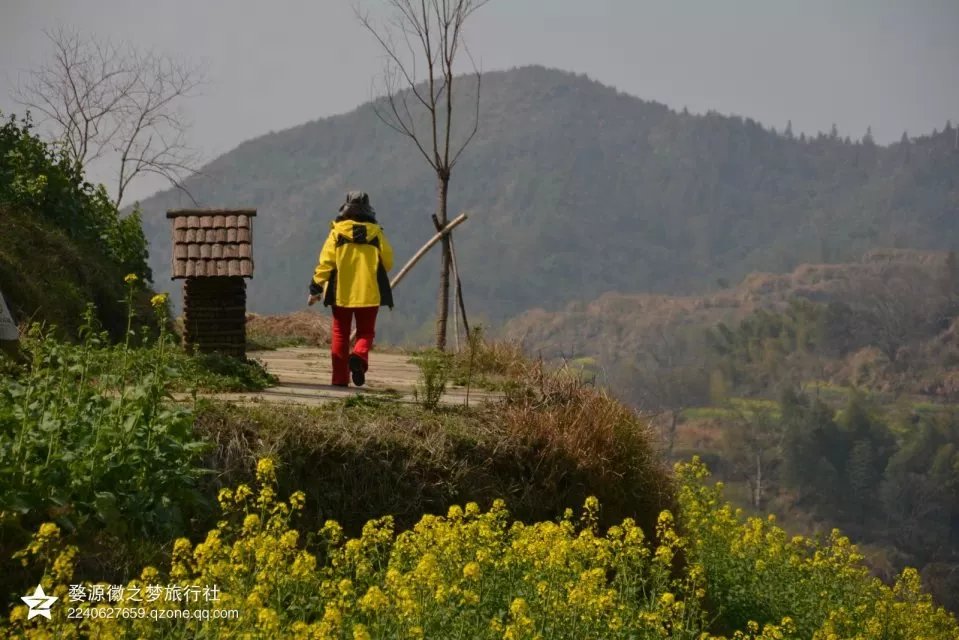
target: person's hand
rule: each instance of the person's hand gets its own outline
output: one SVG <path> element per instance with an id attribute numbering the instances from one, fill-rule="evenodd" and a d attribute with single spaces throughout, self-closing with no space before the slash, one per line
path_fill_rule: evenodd
<path id="1" fill-rule="evenodd" d="M 321 299 L 319 295 L 315 296 L 311 294 L 311 295 L 308 296 L 307 306 L 311 306 Z"/>

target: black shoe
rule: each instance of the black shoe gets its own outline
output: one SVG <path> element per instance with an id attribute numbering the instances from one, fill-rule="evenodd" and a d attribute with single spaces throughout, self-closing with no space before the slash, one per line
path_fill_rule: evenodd
<path id="1" fill-rule="evenodd" d="M 365 382 L 365 365 L 362 359 L 355 354 L 351 354 L 349 361 L 349 365 L 352 375 L 352 380 L 355 385 L 359 387 L 363 386 Z"/>

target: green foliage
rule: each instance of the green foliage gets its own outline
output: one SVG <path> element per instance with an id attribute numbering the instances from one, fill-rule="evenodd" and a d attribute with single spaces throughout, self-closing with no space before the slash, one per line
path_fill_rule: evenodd
<path id="1" fill-rule="evenodd" d="M 860 551 L 834 528 L 828 539 L 817 541 L 797 536 L 790 539 L 771 515 L 767 520 L 751 518 L 743 522 L 742 513 L 724 501 L 722 484 L 705 485 L 709 473 L 695 457 L 692 463 L 676 465 L 682 487 L 680 494 L 680 522 L 694 542 L 688 557 L 703 566 L 712 603 L 726 629 L 741 629 L 753 623 L 778 623 L 788 616 L 798 638 L 825 640 L 832 638 L 854 638 L 912 640 L 919 638 L 959 638 L 959 626 L 952 615 L 934 605 L 930 596 L 922 591 L 918 571 L 905 569 L 892 589 L 870 575 Z"/>
<path id="2" fill-rule="evenodd" d="M 266 371 L 259 361 L 247 359 L 243 360 L 233 357 L 216 354 L 199 354 L 192 357 L 181 351 L 176 354 L 174 358 L 182 373 L 174 388 L 178 390 L 187 390 L 193 388 L 208 392 L 231 392 L 261 390 L 278 384 L 278 378 Z"/>
<path id="3" fill-rule="evenodd" d="M 937 549 L 959 549 L 959 455 L 959 411 L 952 411 L 921 415 L 905 434 L 901 445 L 890 459 L 884 471 L 880 493 L 883 513 L 889 520 L 897 543 L 920 560 L 933 561 L 938 554 Z"/>
<path id="4" fill-rule="evenodd" d="M 14 115 L 9 115 L 0 128 L 0 206 L 26 209 L 63 230 L 69 238 L 89 250 L 101 251 L 122 273 L 135 273 L 141 280 L 150 281 L 151 273 L 147 265 L 147 246 L 138 210 L 122 218 L 113 206 L 103 186 L 94 186 L 84 181 L 83 177 L 67 158 L 33 134 L 29 116 L 18 123 Z"/>
<path id="5" fill-rule="evenodd" d="M 783 455 L 785 469 L 784 478 L 786 485 L 798 489 L 813 504 L 823 509 L 834 518 L 849 517 L 871 522 L 876 517 L 875 502 L 882 474 L 897 445 L 886 424 L 872 412 L 865 399 L 859 394 L 851 394 L 837 420 L 829 408 L 818 399 L 813 403 L 790 392 L 784 399 L 783 405 L 785 432 Z"/>
<path id="6" fill-rule="evenodd" d="M 74 338 L 77 334 L 86 305 L 96 301 L 99 319 L 116 340 L 122 340 L 126 321 L 122 278 L 124 273 L 98 253 L 86 251 L 49 222 L 23 209 L 10 209 L 0 206 L 0 289 L 18 322 L 44 322 L 64 337 Z"/>
<path id="7" fill-rule="evenodd" d="M 96 305 L 99 320 L 115 340 L 122 340 L 126 320 L 125 297 L 121 280 L 125 274 L 135 274 L 140 282 L 148 283 L 151 275 L 147 262 L 147 247 L 138 211 L 121 217 L 111 203 L 103 187 L 95 187 L 86 182 L 66 158 L 33 134 L 29 117 L 19 122 L 12 115 L 0 121 L 0 289 L 19 321 L 42 321 L 55 326 L 62 336 L 75 338 L 82 314 L 88 302 Z M 156 324 L 147 302 L 151 293 L 141 288 L 136 299 L 138 323 Z"/>
<path id="8" fill-rule="evenodd" d="M 26 362 L 18 365 L 0 354 L 0 421 L 0 560 L 7 561 L 6 553 L 42 518 L 53 518 L 79 540 L 107 550 L 86 560 L 108 564 L 97 568 L 109 572 L 122 572 L 123 565 L 151 556 L 170 535 L 182 535 L 208 512 L 210 505 L 203 492 L 201 459 L 212 447 L 194 432 L 194 412 L 183 402 L 173 402 L 173 391 L 260 389 L 276 381 L 257 363 L 207 356 L 193 358 L 184 353 L 168 331 L 166 296 L 158 294 L 151 301 L 159 334 L 145 328 L 135 331 L 133 301 L 139 290 L 137 279 L 128 278 L 126 338 L 117 345 L 98 323 L 91 304 L 82 315 L 78 343 L 63 342 L 39 324 L 30 325 L 22 342 Z M 0 564 L 0 571 L 10 576 L 9 587 L 30 582 L 19 567 Z"/>
<path id="9" fill-rule="evenodd" d="M 481 127 L 451 176 L 449 210 L 469 210 L 472 218 L 456 232 L 457 259 L 467 301 L 496 323 L 532 308 L 561 309 L 570 302 L 595 299 L 601 292 L 688 292 L 711 288 L 718 277 L 736 283 L 752 271 L 777 272 L 820 260 L 825 239 L 831 261 L 853 260 L 865 249 L 892 245 L 897 236 L 906 246 L 945 250 L 959 232 L 959 217 L 942 214 L 954 210 L 959 155 L 954 152 L 954 136 L 921 136 L 903 145 L 846 144 L 840 139 L 791 140 L 748 119 L 715 115 L 687 115 L 623 94 L 580 75 L 535 66 L 484 74 L 480 98 Z M 207 202 L 242 202 L 270 211 L 274 222 L 257 230 L 257 285 L 249 290 L 251 306 L 269 313 L 285 313 L 302 307 L 302 283 L 313 268 L 325 232 L 323 219 L 332 219 L 346 189 L 360 182 L 374 180 L 367 187 L 401 265 L 434 233 L 429 214 L 435 206 L 435 177 L 413 146 L 379 122 L 369 104 L 355 110 L 252 140 L 216 160 L 216 179 L 199 176 L 186 181 L 192 196 Z M 383 315 L 377 334 L 395 345 L 416 334 L 435 309 L 438 255 L 415 267 L 397 292 L 397 311 Z M 169 271 L 170 231 L 162 211 L 191 204 L 184 195 L 172 189 L 142 203 L 158 283 Z M 475 82 L 466 76 L 455 81 L 463 97 L 474 95 Z"/>
<path id="10" fill-rule="evenodd" d="M 166 536 L 182 530 L 191 510 L 203 503 L 195 483 L 203 472 L 193 464 L 206 446 L 192 435 L 192 412 L 170 402 L 170 387 L 180 372 L 171 365 L 169 354 L 176 349 L 170 336 L 162 332 L 154 348 L 134 351 L 127 343 L 113 349 L 106 344 L 107 336 L 97 330 L 91 310 L 82 329 L 83 340 L 78 346 L 61 343 L 34 326 L 25 345 L 32 361 L 22 376 L 0 379 L 0 510 L 30 523 L 43 516 L 50 507 L 62 510 L 61 522 L 70 530 L 104 529 L 117 535 Z M 96 357 L 104 347 L 119 354 L 120 359 Z"/>
<path id="11" fill-rule="evenodd" d="M 420 371 L 419 383 L 413 392 L 427 410 L 435 410 L 446 391 L 452 370 L 453 362 L 451 354 L 437 350 L 431 349 L 419 353 L 412 358 L 413 362 L 417 365 Z"/>
<path id="12" fill-rule="evenodd" d="M 714 328 L 706 329 L 706 343 L 720 360 L 720 368 L 733 386 L 745 386 L 751 388 L 763 388 L 779 377 L 779 367 L 787 357 L 811 353 L 821 348 L 827 339 L 829 328 L 826 322 L 828 306 L 795 297 L 789 301 L 788 309 L 781 312 L 759 308 L 732 328 L 721 322 Z"/>

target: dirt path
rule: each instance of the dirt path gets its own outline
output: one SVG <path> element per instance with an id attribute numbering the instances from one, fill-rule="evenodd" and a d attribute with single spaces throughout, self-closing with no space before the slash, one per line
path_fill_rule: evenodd
<path id="1" fill-rule="evenodd" d="M 330 385 L 331 369 L 331 357 L 328 349 L 302 347 L 293 347 L 269 351 L 250 352 L 247 357 L 261 361 L 268 371 L 279 378 L 280 385 L 260 392 L 229 393 L 217 394 L 213 397 L 239 403 L 264 402 L 291 403 L 305 405 L 317 405 L 360 394 L 367 394 L 391 396 L 401 402 L 414 402 L 413 391 L 418 382 L 419 370 L 409 359 L 409 355 L 374 352 L 370 353 L 370 366 L 364 387 L 339 388 Z M 449 387 L 440 402 L 451 405 L 461 405 L 466 403 L 466 388 Z M 473 387 L 469 394 L 469 401 L 472 405 L 499 396 Z"/>

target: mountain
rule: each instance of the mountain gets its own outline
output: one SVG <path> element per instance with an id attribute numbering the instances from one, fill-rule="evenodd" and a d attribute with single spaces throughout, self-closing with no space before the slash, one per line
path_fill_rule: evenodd
<path id="1" fill-rule="evenodd" d="M 571 302 L 593 300 L 605 292 L 693 293 L 707 289 L 719 279 L 738 281 L 752 271 L 788 271 L 805 262 L 851 261 L 873 247 L 949 250 L 959 237 L 959 154 L 954 127 L 882 148 L 866 137 L 855 143 L 834 131 L 807 139 L 769 130 L 750 119 L 716 114 L 694 115 L 627 95 L 582 76 L 537 66 L 483 74 L 479 131 L 452 174 L 449 214 L 469 210 L 472 218 L 456 232 L 456 249 L 469 313 L 499 323 L 530 308 L 561 309 Z M 365 104 L 353 111 L 250 140 L 212 162 L 184 185 L 201 207 L 257 207 L 254 235 L 256 272 L 248 293 L 251 312 L 284 313 L 302 308 L 309 277 L 328 226 L 348 188 L 368 191 L 395 249 L 399 268 L 431 235 L 436 179 L 412 143 L 380 122 L 374 110 L 381 102 Z M 380 336 L 392 342 L 428 337 L 425 325 L 435 312 L 439 253 L 426 258 L 398 288 L 396 312 L 383 314 Z M 169 290 L 170 232 L 164 210 L 193 204 L 182 192 L 171 189 L 141 203 L 157 286 Z M 474 84 L 466 78 L 456 80 L 464 96 L 456 108 L 462 125 L 470 122 Z"/>

